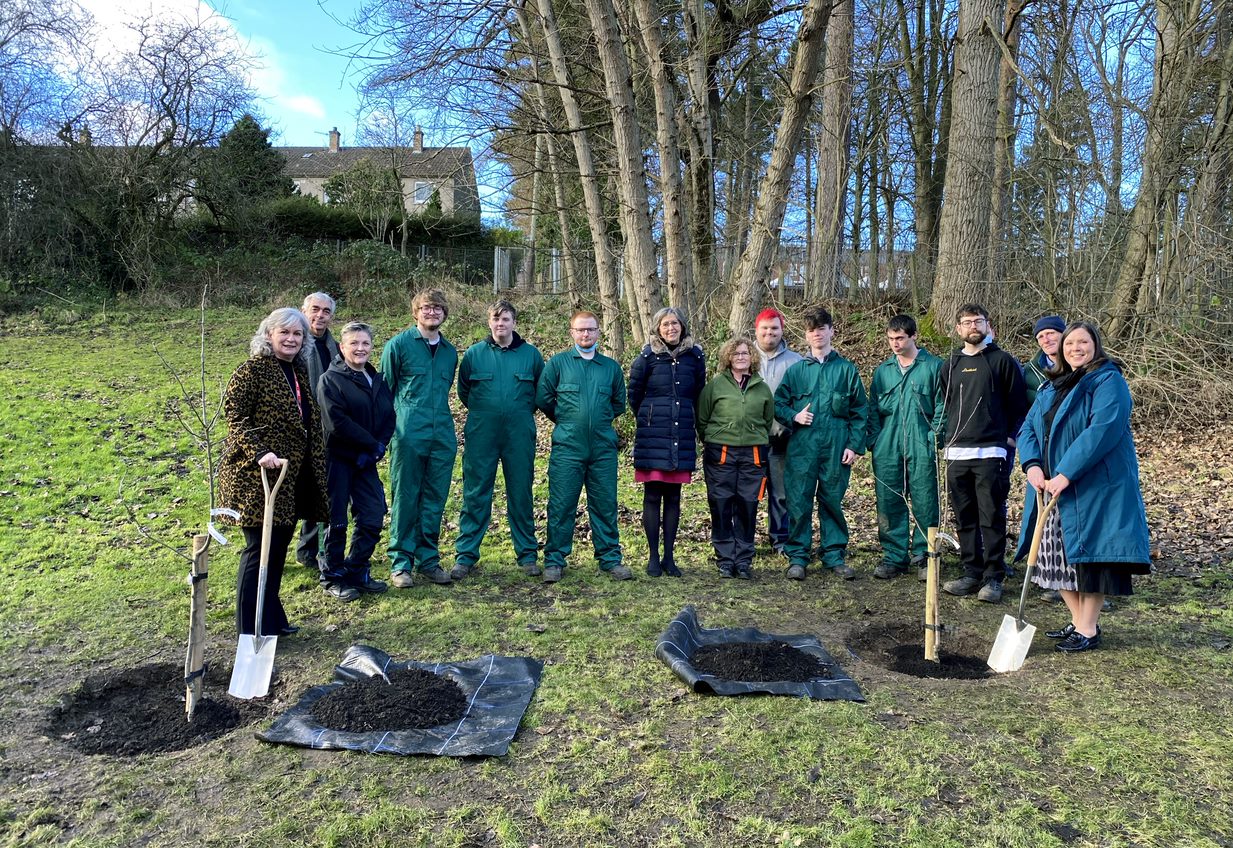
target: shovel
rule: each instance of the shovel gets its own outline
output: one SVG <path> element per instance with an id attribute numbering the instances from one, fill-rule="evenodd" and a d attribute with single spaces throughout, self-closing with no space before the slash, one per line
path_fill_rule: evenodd
<path id="1" fill-rule="evenodd" d="M 1028 652 L 1036 630 L 1034 625 L 1026 624 L 1023 620 L 1023 612 L 1033 572 L 1038 558 L 1044 526 L 1049 515 L 1058 502 L 1055 496 L 1044 507 L 1037 518 L 1027 560 L 1017 618 L 1009 615 L 1004 616 L 987 663 L 992 670 L 1000 673 L 1020 670 Z"/>
<path id="2" fill-rule="evenodd" d="M 262 617 L 268 570 L 268 565 L 274 514 L 275 499 L 287 472 L 288 462 L 283 458 L 277 480 L 270 486 L 265 467 L 261 467 L 262 482 L 265 496 L 254 629 L 254 634 L 240 634 L 228 692 L 233 698 L 244 699 L 263 697 L 268 694 L 278 636 L 262 636 Z"/>

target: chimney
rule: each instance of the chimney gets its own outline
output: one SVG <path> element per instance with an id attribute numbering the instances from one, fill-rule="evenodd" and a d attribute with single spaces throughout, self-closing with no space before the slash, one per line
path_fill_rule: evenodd
<path id="1" fill-rule="evenodd" d="M 340 145 L 340 135 L 336 126 L 329 133 L 329 151 L 333 153 L 337 153 Z"/>
<path id="2" fill-rule="evenodd" d="M 423 143 L 424 137 L 422 129 L 417 125 L 413 137 L 413 153 L 419 154 L 423 152 Z"/>

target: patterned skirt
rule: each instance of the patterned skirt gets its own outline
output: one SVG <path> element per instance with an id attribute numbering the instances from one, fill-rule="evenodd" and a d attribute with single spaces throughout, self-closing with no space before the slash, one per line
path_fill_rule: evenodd
<path id="1" fill-rule="evenodd" d="M 1044 589 L 1077 591 L 1079 587 L 1076 569 L 1068 563 L 1063 548 L 1059 512 L 1055 509 L 1050 514 L 1044 526 L 1033 582 Z"/>

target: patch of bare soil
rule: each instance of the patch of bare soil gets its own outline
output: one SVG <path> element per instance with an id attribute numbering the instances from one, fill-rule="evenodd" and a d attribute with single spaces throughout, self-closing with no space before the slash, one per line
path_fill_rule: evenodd
<path id="1" fill-rule="evenodd" d="M 170 664 L 154 664 L 89 676 L 48 715 L 46 734 L 84 753 L 123 756 L 184 750 L 206 743 L 265 716 L 268 710 L 263 703 L 233 699 L 221 688 L 207 690 L 207 696 L 198 702 L 192 723 L 186 720 L 183 667 Z M 210 676 L 213 680 L 224 681 L 230 677 L 230 668 Z"/>
<path id="2" fill-rule="evenodd" d="M 462 718 L 467 706 L 465 694 L 455 681 L 444 676 L 415 668 L 394 670 L 390 673 L 388 683 L 379 676 L 360 681 L 349 682 L 323 696 L 312 705 L 313 718 L 322 726 L 340 731 L 360 733 L 374 731 L 429 728 L 452 723 Z"/>
<path id="3" fill-rule="evenodd" d="M 759 643 L 751 642 L 700 646 L 689 661 L 697 671 L 727 680 L 755 682 L 779 681 L 802 682 L 818 679 L 829 679 L 833 676 L 828 664 L 785 643 L 775 641 Z"/>
<path id="4" fill-rule="evenodd" d="M 991 673 L 986 661 L 980 654 L 982 649 L 987 652 L 988 646 L 967 638 L 943 642 L 943 648 L 939 650 L 939 662 L 924 659 L 923 630 L 917 625 L 896 624 L 892 625 L 873 625 L 849 638 L 849 648 L 858 658 L 895 672 L 916 677 L 940 679 L 978 680 L 988 678 Z"/>

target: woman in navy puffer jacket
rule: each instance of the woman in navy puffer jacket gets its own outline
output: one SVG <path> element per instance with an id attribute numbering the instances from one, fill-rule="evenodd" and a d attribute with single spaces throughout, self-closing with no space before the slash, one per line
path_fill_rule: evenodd
<path id="1" fill-rule="evenodd" d="M 680 576 L 681 572 L 674 562 L 673 550 L 680 517 L 681 486 L 689 482 L 696 467 L 696 455 L 694 407 L 706 380 L 705 355 L 689 335 L 686 319 L 682 311 L 673 306 L 658 310 L 653 319 L 654 330 L 650 341 L 632 364 L 628 386 L 629 402 L 637 417 L 633 456 L 636 482 L 644 484 L 643 523 L 649 547 L 648 576 Z M 661 527 L 663 540 L 662 558 L 659 547 Z"/>

